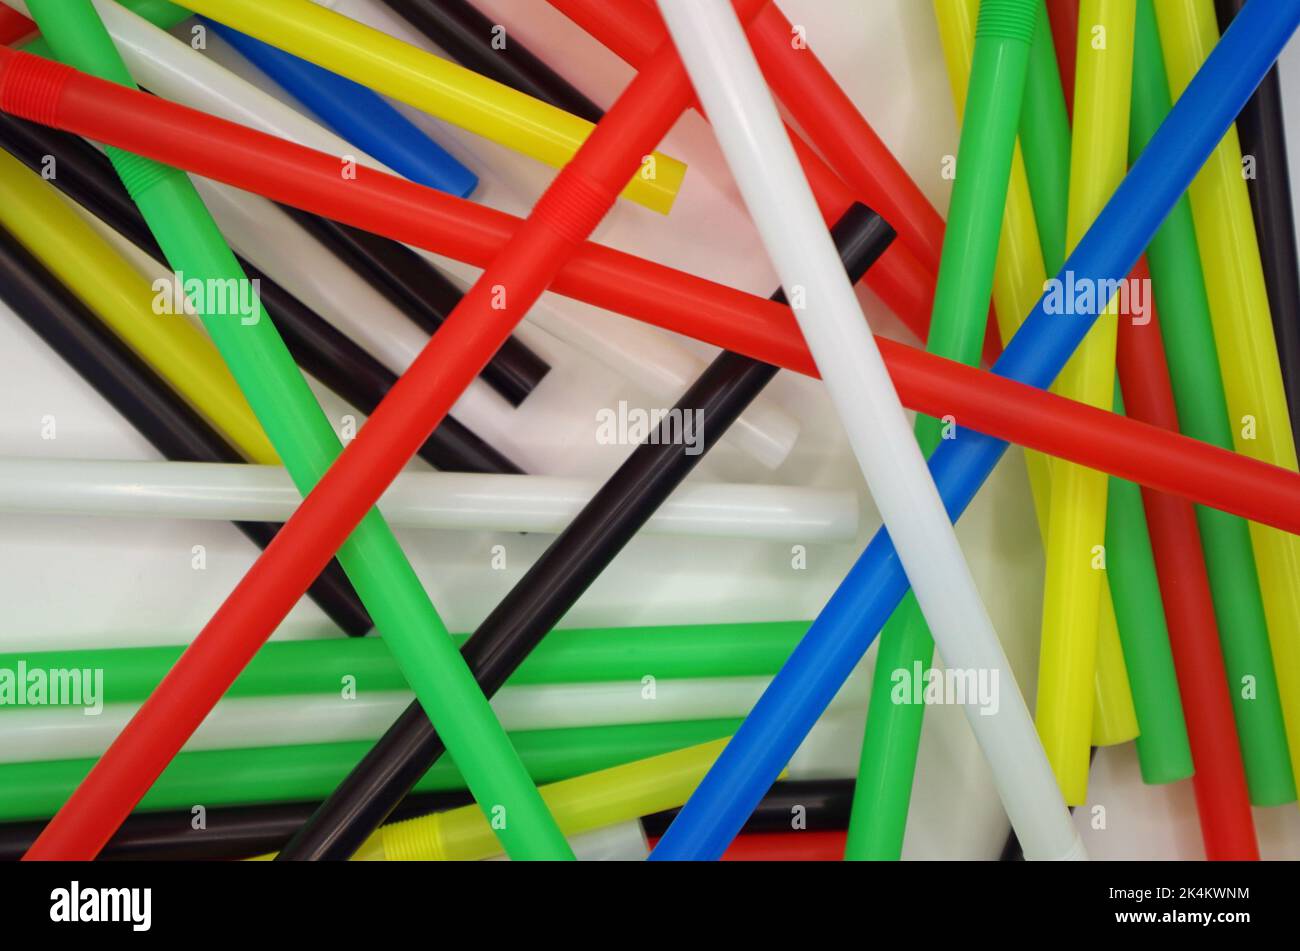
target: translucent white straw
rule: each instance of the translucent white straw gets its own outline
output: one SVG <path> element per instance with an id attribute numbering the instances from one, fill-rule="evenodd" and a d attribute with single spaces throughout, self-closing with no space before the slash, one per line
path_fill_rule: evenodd
<path id="1" fill-rule="evenodd" d="M 284 521 L 302 501 L 283 467 L 217 463 L 43 459 L 0 459 L 0 511 L 25 514 L 198 519 L 226 521 Z M 392 525 L 448 530 L 559 533 L 600 488 L 597 480 L 545 476 L 408 471 L 400 475 L 378 503 Z M 805 543 L 842 542 L 856 538 L 859 523 L 857 497 L 851 492 L 792 486 L 687 482 L 651 518 L 644 531 L 652 534 L 736 538 Z"/>
<path id="2" fill-rule="evenodd" d="M 655 682 L 652 695 L 641 680 L 607 683 L 506 686 L 490 701 L 504 728 L 512 732 L 737 718 L 745 716 L 771 679 L 762 677 L 666 680 Z M 355 697 L 327 694 L 221 699 L 183 749 L 191 751 L 377 740 L 414 698 L 409 691 L 360 691 Z M 136 703 L 103 704 L 98 713 L 86 713 L 82 707 L 0 707 L 0 724 L 6 741 L 0 745 L 0 763 L 96 757 L 102 754 L 140 706 Z M 852 705 L 865 711 L 866 680 L 862 677 L 850 690 L 843 690 L 831 708 Z"/>

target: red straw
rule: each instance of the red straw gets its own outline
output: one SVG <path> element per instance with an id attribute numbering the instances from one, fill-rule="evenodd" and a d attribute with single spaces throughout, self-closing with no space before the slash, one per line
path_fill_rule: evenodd
<path id="1" fill-rule="evenodd" d="M 1259 854 L 1246 780 L 1199 529 L 1192 504 L 1179 497 L 1143 488 L 1143 499 L 1195 767 L 1193 782 L 1205 851 L 1210 860 L 1259 860 Z M 1140 327 L 1121 316 L 1117 363 L 1127 413 L 1133 418 L 1175 433 L 1180 428 L 1158 318 L 1153 306 L 1150 322 Z M 1133 273 L 1136 280 L 1150 282 L 1146 262 L 1143 258 Z"/>
<path id="2" fill-rule="evenodd" d="M 36 32 L 37 28 L 34 22 L 6 5 L 0 2 L 0 45 L 10 45 Z"/>
<path id="3" fill-rule="evenodd" d="M 750 833 L 737 836 L 721 857 L 722 861 L 756 862 L 765 861 L 842 861 L 848 832 L 841 830 L 805 830 L 773 833 Z M 657 843 L 659 838 L 651 838 L 647 841 L 652 850 Z"/>
<path id="4" fill-rule="evenodd" d="M 1077 55 L 1077 40 L 1079 20 L 1079 0 L 1047 0 L 1047 7 L 1068 114 L 1072 117 Z"/>
<path id="5" fill-rule="evenodd" d="M 476 264 L 488 264 L 522 228 L 518 219 L 365 168 L 341 185 L 337 158 L 27 55 L 0 48 L 0 108 L 381 234 Z M 936 417 L 952 414 L 969 428 L 1300 535 L 1300 475 L 917 350 L 882 338 L 878 343 L 902 400 L 911 408 Z M 815 376 L 815 368 L 787 307 L 597 245 L 586 243 L 555 279 L 554 290 L 797 372 Z"/>

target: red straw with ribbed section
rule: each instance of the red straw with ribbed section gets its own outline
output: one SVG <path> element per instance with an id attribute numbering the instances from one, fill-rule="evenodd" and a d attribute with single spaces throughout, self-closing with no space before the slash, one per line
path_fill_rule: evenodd
<path id="1" fill-rule="evenodd" d="M 258 645 L 265 641 L 355 527 L 603 217 L 639 167 L 642 156 L 653 150 L 690 102 L 690 85 L 670 44 L 636 78 L 539 200 L 533 211 L 373 413 L 357 437 L 335 461 L 236 588 L 31 847 L 27 859 L 92 858 L 191 735 L 187 723 L 200 722 L 205 696 L 220 696 Z M 2 105 L 25 79 L 14 80 L 12 59 L 0 80 Z M 741 0 L 739 7 L 752 13 L 762 0 Z M 336 176 L 334 192 L 347 192 L 350 183 Z M 27 87 L 18 94 L 33 98 L 42 94 Z"/>
<path id="2" fill-rule="evenodd" d="M 49 124 L 387 236 L 474 263 L 489 264 L 520 232 L 519 220 L 381 173 L 358 168 L 356 180 L 340 181 L 338 159 L 24 54 L 0 48 L 0 108 L 37 119 L 25 99 L 46 101 L 46 90 L 33 89 L 26 98 L 13 93 L 38 71 L 64 88 L 53 116 L 49 107 L 38 110 Z M 936 417 L 953 414 L 969 428 L 1300 535 L 1300 475 L 907 347 L 881 338 L 878 344 L 902 400 L 911 408 Z M 557 275 L 551 289 L 775 365 L 813 376 L 816 371 L 787 307 L 588 242 Z"/>

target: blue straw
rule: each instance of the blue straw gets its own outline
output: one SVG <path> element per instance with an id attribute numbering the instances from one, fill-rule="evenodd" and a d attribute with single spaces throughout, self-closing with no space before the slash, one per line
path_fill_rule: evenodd
<path id="1" fill-rule="evenodd" d="M 888 532 L 880 529 L 651 854 L 652 860 L 702 860 L 719 858 L 864 654 L 909 587 Z M 1076 282 L 1118 280 L 1126 275 L 1241 110 L 1300 23 L 1300 0 L 1250 0 L 1220 41 L 1062 269 L 1061 281 L 1072 271 Z M 1041 299 L 992 369 L 997 374 L 1041 388 L 1048 388 L 1095 321 L 1095 315 L 1050 315 Z M 930 469 L 951 518 L 958 518 L 1001 458 L 1007 443 L 966 429 L 959 439 L 943 442 L 930 458 Z"/>
<path id="2" fill-rule="evenodd" d="M 311 111 L 335 133 L 411 181 L 464 198 L 472 194 L 479 182 L 477 177 L 379 95 L 360 84 L 219 23 L 203 18 L 198 19 Z"/>

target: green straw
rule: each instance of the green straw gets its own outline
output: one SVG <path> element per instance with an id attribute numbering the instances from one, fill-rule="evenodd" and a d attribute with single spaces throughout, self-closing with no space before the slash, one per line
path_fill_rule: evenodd
<path id="1" fill-rule="evenodd" d="M 151 811 L 323 799 L 353 770 L 374 744 L 368 741 L 179 753 L 136 807 L 141 811 Z M 512 742 L 535 783 L 549 783 L 732 735 L 741 722 L 738 718 L 670 723 L 591 727 L 513 733 Z M 0 765 L 0 822 L 40 819 L 51 817 L 93 767 L 95 758 Z M 417 791 L 464 790 L 465 781 L 450 757 L 442 757 L 415 785 Z"/>
<path id="2" fill-rule="evenodd" d="M 1028 64 L 1028 78 L 1020 119 L 1020 142 L 1046 273 L 1055 276 L 1065 258 L 1068 208 L 1068 184 L 1072 159 L 1070 124 L 1047 10 L 1043 0 L 1039 0 L 1039 11 Z"/>
<path id="3" fill-rule="evenodd" d="M 1026 74 L 1030 38 L 1037 13 L 1036 0 L 983 0 L 977 27 L 971 74 L 958 151 L 958 174 L 952 196 L 926 350 L 974 366 L 981 354 Z M 934 643 L 914 595 L 909 591 L 881 633 L 845 855 L 847 860 L 898 859 L 901 854 L 925 705 L 892 703 L 894 671 L 931 667 Z M 929 456 L 942 440 L 941 422 L 919 414 L 914 428 L 921 450 Z"/>
<path id="4" fill-rule="evenodd" d="M 1189 778 L 1195 773 L 1164 610 L 1150 610 L 1148 593 L 1159 595 L 1160 589 L 1140 487 L 1131 482 L 1113 477 L 1108 486 L 1106 537 L 1107 547 L 1123 554 L 1122 560 L 1108 576 L 1125 663 L 1130 673 L 1130 684 L 1140 732 L 1135 741 L 1142 778 L 1146 784 L 1166 784 Z M 1115 413 L 1124 414 L 1122 396 L 1116 386 Z"/>
<path id="5" fill-rule="evenodd" d="M 1282 804 L 1296 799 L 1277 685 L 1253 551 L 1246 520 L 1198 505 L 1196 511 L 1250 796 L 1255 805 Z M 1151 242 L 1147 254 L 1159 311 L 1164 318 L 1164 343 L 1181 431 L 1192 438 L 1233 451 L 1232 432 L 1214 339 L 1204 279 L 1189 201 L 1182 197 Z M 1139 155 L 1172 107 L 1152 0 L 1138 0 L 1129 156 Z M 1242 697 L 1241 685 L 1247 676 L 1255 679 L 1255 699 Z"/>
<path id="6" fill-rule="evenodd" d="M 408 679 L 480 804 L 503 804 L 515 818 L 499 831 L 502 844 L 513 859 L 572 858 L 572 850 L 550 814 L 414 572 L 378 511 L 372 509 L 339 551 L 338 558 Z M 199 310 L 205 325 L 302 495 L 307 495 L 342 449 L 339 441 L 280 337 L 258 302 L 253 322 Z M 108 149 L 111 159 L 174 269 L 191 279 L 247 282 L 246 277 L 185 172 L 115 149 Z M 134 82 L 89 0 L 31 0 L 29 8 L 58 59 L 103 78 L 135 89 Z"/>
<path id="7" fill-rule="evenodd" d="M 507 682 L 512 685 L 613 682 L 652 676 L 663 680 L 775 675 L 807 629 L 809 621 L 787 622 L 557 630 L 548 635 Z M 408 686 L 382 637 L 270 642 L 262 647 L 224 696 L 228 698 L 328 693 L 339 690 L 344 677 L 353 677 L 358 691 L 402 690 Z M 0 654 L 0 670 L 17 670 L 20 663 L 30 670 L 103 670 L 104 703 L 136 702 L 145 700 L 185 649 L 181 645 Z M 453 635 L 459 647 L 470 635 Z"/>
<path id="8" fill-rule="evenodd" d="M 1107 577 L 1139 729 L 1136 745 L 1142 775 L 1146 783 L 1169 783 L 1190 777 L 1194 770 L 1163 605 L 1139 487 L 1114 477 L 1109 480 L 1105 542 L 1109 566 Z M 1021 141 L 1047 274 L 1057 274 L 1064 262 L 1070 167 L 1070 129 L 1058 65 L 1044 8 L 1031 54 L 1031 87 L 1035 88 L 1033 112 L 1026 110 L 1021 123 Z M 1124 412 L 1117 385 L 1114 411 Z"/>

